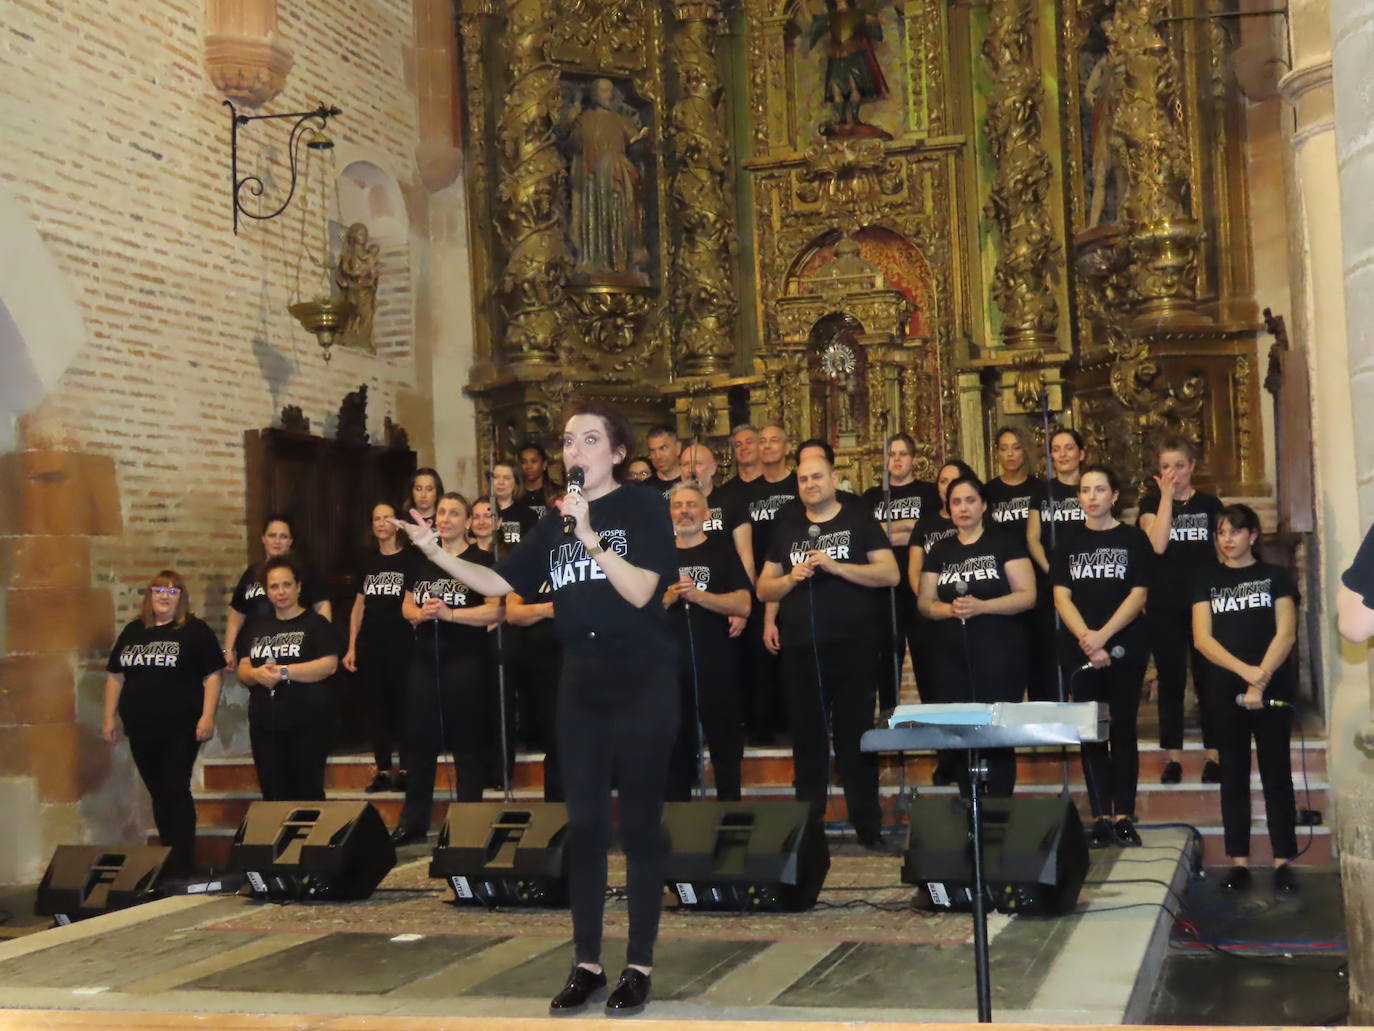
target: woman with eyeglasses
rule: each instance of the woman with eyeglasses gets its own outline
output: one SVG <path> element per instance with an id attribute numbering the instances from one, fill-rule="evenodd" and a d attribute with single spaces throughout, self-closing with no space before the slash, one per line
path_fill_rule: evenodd
<path id="1" fill-rule="evenodd" d="M 137 770 L 151 797 L 154 818 L 160 841 L 173 852 L 165 869 L 175 877 L 192 874 L 197 820 L 191 785 L 193 767 L 201 743 L 213 738 L 215 715 L 221 691 L 223 661 L 216 638 L 208 626 L 190 612 L 190 600 L 182 577 L 173 570 L 162 570 L 148 583 L 139 616 L 123 627 L 107 662 L 102 735 L 112 746 L 119 741 L 121 723 Z"/>
<path id="2" fill-rule="evenodd" d="M 324 682 L 336 672 L 342 648 L 331 622 L 301 604 L 302 570 L 296 558 L 286 554 L 268 559 L 262 570 L 272 614 L 250 618 L 241 632 L 235 649 L 239 656 L 238 677 L 249 689 L 249 727 L 251 748 L 262 795 L 265 801 L 324 800 L 324 781 L 332 707 Z"/>
<path id="3" fill-rule="evenodd" d="M 269 616 L 274 609 L 267 596 L 262 563 L 254 563 L 246 568 L 239 578 L 231 597 L 223 649 L 225 668 L 233 669 L 239 656 L 234 652 L 235 643 L 247 619 L 253 616 Z M 294 529 L 291 517 L 283 513 L 272 513 L 265 519 L 261 539 L 266 560 L 294 554 Z M 321 577 L 310 567 L 297 558 L 297 563 L 302 572 L 303 580 L 300 586 L 301 605 L 321 615 L 327 621 L 332 619 L 331 604 L 325 594 Z"/>

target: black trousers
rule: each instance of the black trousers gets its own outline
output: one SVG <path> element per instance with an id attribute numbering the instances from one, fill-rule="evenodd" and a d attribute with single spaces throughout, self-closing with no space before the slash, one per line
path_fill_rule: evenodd
<path id="1" fill-rule="evenodd" d="M 1184 736 L 1183 717 L 1185 689 L 1190 668 L 1195 696 L 1198 701 L 1204 748 L 1217 748 L 1210 705 L 1203 704 L 1205 671 L 1207 664 L 1192 643 L 1191 608 L 1152 606 L 1145 613 L 1150 648 L 1156 667 L 1158 688 L 1157 701 L 1160 729 L 1160 748 L 1168 750 L 1182 749 Z"/>
<path id="2" fill-rule="evenodd" d="M 1068 689 L 1067 673 L 1063 674 L 1065 696 L 1060 694 L 1061 674 L 1057 644 L 1059 634 L 1055 609 L 1052 601 L 1051 586 L 1047 577 L 1037 576 L 1037 604 L 1021 616 L 1024 622 L 1029 656 L 1027 698 L 1032 701 L 1066 701 Z"/>
<path id="3" fill-rule="evenodd" d="M 755 600 L 743 636 L 745 643 L 743 650 L 743 677 L 741 682 L 744 688 L 745 710 L 744 716 L 749 734 L 754 740 L 766 743 L 772 741 L 780 730 L 787 726 L 786 694 L 782 689 L 781 678 L 782 674 L 780 658 L 767 650 L 762 639 L 763 628 L 764 604 Z"/>
<path id="4" fill-rule="evenodd" d="M 859 751 L 861 733 L 872 728 L 875 696 L 876 641 L 847 639 L 817 642 L 801 639 L 784 642 L 783 655 L 793 742 L 795 798 L 810 803 L 813 819 L 823 821 L 830 783 L 830 753 L 832 737 L 835 762 L 845 796 L 849 822 L 861 836 L 877 834 L 881 828 L 881 812 L 878 795 L 878 767 L 876 755 Z"/>
<path id="5" fill-rule="evenodd" d="M 519 644 L 513 665 L 519 668 L 519 681 L 529 700 L 529 718 L 535 722 L 526 739 L 543 749 L 543 797 L 546 802 L 563 802 L 565 797 L 558 753 L 557 716 L 557 702 L 561 663 L 561 647 L 553 633 L 542 630 L 534 634 L 527 633 L 527 627 L 515 636 Z"/>
<path id="6" fill-rule="evenodd" d="M 322 683 L 296 684 L 278 686 L 274 695 L 265 688 L 251 688 L 249 707 L 250 745 L 263 799 L 267 801 L 316 801 L 325 799 L 324 783 L 332 717 L 331 701 Z"/>
<path id="7" fill-rule="evenodd" d="M 723 801 L 738 801 L 741 797 L 741 774 L 744 740 L 740 722 L 741 714 L 734 641 L 714 641 L 706 648 L 695 638 L 696 666 L 694 671 L 691 645 L 681 647 L 678 666 L 678 680 L 681 717 L 670 763 L 665 798 L 670 801 L 688 801 L 697 779 L 697 752 L 703 746 L 709 748 L 716 798 Z M 689 613 L 688 618 L 697 618 L 696 613 Z"/>
<path id="8" fill-rule="evenodd" d="M 1106 667 L 1077 672 L 1083 661 L 1074 659 L 1065 648 L 1063 667 L 1065 683 L 1072 687 L 1072 700 L 1106 702 L 1110 717 L 1108 742 L 1082 744 L 1081 755 L 1092 816 L 1134 817 L 1139 775 L 1138 708 L 1147 659 L 1140 646 L 1127 643 L 1125 656 Z"/>
<path id="9" fill-rule="evenodd" d="M 150 795 L 155 823 L 161 843 L 172 850 L 167 867 L 170 874 L 181 875 L 193 872 L 197 818 L 190 782 L 200 743 L 195 739 L 194 724 L 171 733 L 129 734 L 128 739 L 134 763 Z"/>
<path id="10" fill-rule="evenodd" d="M 879 710 L 887 710 L 895 707 L 900 701 L 900 677 L 903 663 L 908 650 L 912 656 L 913 672 L 918 676 L 918 627 L 919 617 L 914 596 L 904 579 L 902 583 L 882 593 L 881 633 L 882 653 L 877 674 L 877 694 Z M 896 611 L 896 636 L 893 635 L 892 614 L 894 599 Z"/>
<path id="11" fill-rule="evenodd" d="M 403 726 L 403 710 L 410 655 L 415 634 L 408 625 L 391 632 L 367 632 L 366 623 L 358 636 L 356 650 L 358 674 L 362 681 L 369 706 L 375 765 L 379 771 L 389 771 L 392 767 L 393 752 L 399 750 Z"/>
<path id="12" fill-rule="evenodd" d="M 672 648 L 661 654 L 630 653 L 608 645 L 566 649 L 558 692 L 558 740 L 568 816 L 567 860 L 576 963 L 599 963 L 612 819 L 612 785 L 617 785 L 621 840 L 627 860 L 628 932 L 626 964 L 652 966 L 661 906 L 667 845 L 662 828 L 662 808 L 668 763 L 679 717 Z"/>
<path id="13" fill-rule="evenodd" d="M 1251 809 L 1251 740 L 1253 736 L 1272 851 L 1276 859 L 1293 859 L 1297 854 L 1296 831 L 1296 803 L 1291 766 L 1291 709 L 1267 708 L 1251 711 L 1235 704 L 1235 697 L 1246 689 L 1239 679 L 1214 667 L 1209 670 L 1209 680 L 1204 700 L 1211 713 L 1219 751 L 1221 772 L 1220 795 L 1226 854 L 1230 857 L 1248 857 L 1250 853 Z"/>
<path id="14" fill-rule="evenodd" d="M 427 829 L 430 825 L 438 757 L 445 750 L 453 756 L 456 782 L 451 790 L 454 802 L 481 801 L 488 736 L 488 716 L 493 694 L 488 649 L 483 641 L 466 653 L 442 648 L 437 654 L 421 640 L 413 653 L 406 702 L 406 730 L 402 757 L 407 773 L 405 801 L 399 825 L 413 829 Z"/>

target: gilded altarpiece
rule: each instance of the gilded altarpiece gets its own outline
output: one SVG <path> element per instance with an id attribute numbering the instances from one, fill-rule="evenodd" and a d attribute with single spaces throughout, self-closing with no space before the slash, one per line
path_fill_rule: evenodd
<path id="1" fill-rule="evenodd" d="M 1255 361 L 1256 305 L 1251 290 L 1239 95 L 1230 72 L 1231 33 L 1223 0 L 993 0 L 975 5 L 921 0 L 460 0 L 469 213 L 477 304 L 477 359 L 467 389 L 478 399 L 483 438 L 498 423 L 503 444 L 548 430 L 558 407 L 573 389 L 621 401 L 641 425 L 674 414 L 680 431 L 721 444 L 732 420 L 781 421 L 792 436 L 830 439 L 855 488 L 878 481 L 883 437 L 900 428 L 916 437 L 922 474 L 953 453 L 988 469 L 991 429 L 1005 422 L 1078 426 L 1134 485 L 1143 481 L 1152 442 L 1164 433 L 1185 433 L 1204 448 L 1203 479 L 1231 494 L 1263 491 Z"/>

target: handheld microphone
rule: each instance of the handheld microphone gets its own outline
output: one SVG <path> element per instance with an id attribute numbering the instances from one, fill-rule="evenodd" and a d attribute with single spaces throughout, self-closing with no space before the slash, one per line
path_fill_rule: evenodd
<path id="1" fill-rule="evenodd" d="M 815 550 L 820 533 L 820 529 L 817 524 L 811 523 L 808 528 L 807 532 L 809 548 Z"/>
<path id="2" fill-rule="evenodd" d="M 1121 645 L 1117 644 L 1110 649 L 1108 653 L 1111 660 L 1118 660 L 1124 658 L 1126 654 L 1125 648 Z M 1075 672 L 1080 673 L 1093 669 L 1094 667 L 1091 660 L 1078 668 Z"/>
<path id="3" fill-rule="evenodd" d="M 967 581 L 961 579 L 955 581 L 954 588 L 956 596 L 961 598 L 967 596 L 969 589 L 969 585 Z M 961 625 L 966 626 L 966 618 L 959 617 Z"/>
<path id="4" fill-rule="evenodd" d="M 1264 698 L 1261 702 L 1262 706 L 1267 708 L 1284 709 L 1290 709 L 1294 707 L 1289 703 L 1278 699 Z M 1238 706 L 1244 707 L 1245 694 L 1242 693 L 1235 696 L 1235 701 Z"/>
<path id="5" fill-rule="evenodd" d="M 569 472 L 566 490 L 567 495 L 581 495 L 583 486 L 585 482 L 585 470 L 580 467 L 574 466 Z M 574 517 L 569 515 L 563 515 L 563 534 L 571 534 L 575 527 L 576 521 Z"/>

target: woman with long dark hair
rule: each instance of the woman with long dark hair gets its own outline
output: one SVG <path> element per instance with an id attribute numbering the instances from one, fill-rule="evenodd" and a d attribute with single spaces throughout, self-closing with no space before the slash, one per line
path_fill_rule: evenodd
<path id="1" fill-rule="evenodd" d="M 935 543 L 924 557 L 918 606 L 935 631 L 932 672 L 939 685 L 936 695 L 944 702 L 1018 702 L 1025 694 L 1027 657 L 1023 620 L 1017 618 L 1035 604 L 1035 575 L 1022 538 L 988 525 L 985 486 L 974 476 L 954 480 L 947 489 L 947 506 L 957 533 Z M 989 749 L 981 752 L 989 767 L 988 795 L 1010 797 L 1016 781 L 1015 749 Z M 957 778 L 965 795 L 970 791 L 966 764 L 959 763 Z"/>
<path id="2" fill-rule="evenodd" d="M 428 467 L 421 467 L 412 474 L 407 494 L 408 508 L 418 512 L 429 526 L 434 525 L 439 499 L 445 492 L 442 479 L 435 469 Z"/>
<path id="3" fill-rule="evenodd" d="M 249 727 L 252 752 L 263 799 L 269 801 L 325 799 L 324 779 L 333 706 L 324 682 L 336 672 L 342 649 L 330 621 L 301 603 L 303 573 L 298 560 L 292 555 L 279 555 L 265 561 L 262 576 L 273 613 L 248 619 L 240 633 L 236 647 L 239 680 L 249 688 Z"/>
<path id="4" fill-rule="evenodd" d="M 291 555 L 303 580 L 298 584 L 300 602 L 306 609 L 311 609 L 328 621 L 332 619 L 332 606 L 325 593 L 322 578 L 294 552 L 295 540 L 293 519 L 285 513 L 272 513 L 265 518 L 261 538 L 264 551 L 264 562 L 250 564 L 242 573 L 231 596 L 223 650 L 226 668 L 233 668 L 239 657 L 234 650 L 240 631 L 249 617 L 271 615 L 274 608 L 267 594 L 264 569 L 267 560 Z"/>
<path id="5" fill-rule="evenodd" d="M 1081 753 L 1094 824 L 1089 833 L 1090 843 L 1098 848 L 1114 842 L 1124 845 L 1141 845 L 1134 823 L 1139 770 L 1137 724 L 1140 695 L 1147 659 L 1143 619 L 1152 556 L 1148 540 L 1140 529 L 1120 522 L 1114 514 L 1120 487 L 1114 472 L 1102 465 L 1089 465 L 1079 478 L 1079 501 L 1084 518 L 1082 525 L 1057 543 L 1051 575 L 1055 604 L 1064 628 L 1060 637 L 1061 665 L 1073 700 L 1106 702 L 1110 710 L 1109 741 L 1083 744 Z"/>
<path id="6" fill-rule="evenodd" d="M 415 522 L 404 527 L 431 560 L 484 593 L 534 598 L 546 579 L 552 589 L 555 627 L 564 651 L 558 695 L 558 741 L 569 823 L 567 850 L 575 951 L 572 975 L 550 1004 L 553 1015 L 578 1012 L 606 989 L 601 961 L 602 923 L 611 830 L 611 791 L 618 786 L 621 836 L 628 863 L 629 936 L 625 971 L 605 1004 L 612 1015 L 636 1013 L 647 1003 L 662 896 L 665 850 L 660 824 L 666 772 L 679 717 L 672 632 L 659 598 L 677 576 L 676 547 L 667 505 L 653 492 L 622 487 L 617 474 L 626 459 L 633 435 L 624 417 L 598 401 L 584 401 L 573 405 L 563 427 L 563 467 L 584 474 L 581 492 L 569 491 L 523 542 L 493 570 L 442 553 L 433 535 Z"/>
<path id="7" fill-rule="evenodd" d="M 1245 504 L 1222 507 L 1214 528 L 1222 563 L 1205 568 L 1194 582 L 1193 639 L 1210 666 L 1204 681 L 1204 703 L 1210 708 L 1220 750 L 1220 792 L 1226 854 L 1233 864 L 1222 885 L 1233 892 L 1243 890 L 1251 883 L 1248 865 L 1251 826 L 1250 741 L 1253 736 L 1275 869 L 1274 888 L 1282 894 L 1297 891 L 1291 864 L 1297 853 L 1290 745 L 1292 711 L 1296 674 L 1292 657 L 1297 625 L 1297 589 L 1287 569 L 1258 560 L 1253 551 L 1261 533 L 1258 515 Z"/>
<path id="8" fill-rule="evenodd" d="M 108 657 L 102 735 L 112 746 L 119 740 L 118 718 L 128 739 L 134 763 L 151 797 L 154 818 L 161 843 L 172 850 L 167 866 L 169 874 L 180 876 L 193 872 L 197 819 L 191 788 L 192 770 L 201 744 L 213 738 L 215 717 L 221 690 L 223 660 L 216 637 L 206 624 L 191 613 L 189 593 L 180 574 L 165 569 L 152 578 L 145 591 L 140 615 L 125 626 Z"/>
<path id="9" fill-rule="evenodd" d="M 1035 670 L 1030 680 L 1031 701 L 1065 701 L 1061 693 L 1062 672 L 1059 667 L 1056 640 L 1056 608 L 1050 578 L 1053 551 L 1083 523 L 1083 513 L 1079 502 L 1078 487 L 1086 453 L 1084 440 L 1076 430 L 1061 428 L 1050 436 L 1050 457 L 1051 467 L 1039 498 L 1030 510 L 1026 525 L 1027 547 L 1037 570 L 1038 603 L 1031 616 L 1034 622 L 1030 636 L 1031 660 Z M 1064 682 L 1062 690 L 1067 692 L 1068 685 Z"/>
<path id="10" fill-rule="evenodd" d="M 371 515 L 371 534 L 376 546 L 370 549 L 356 578 L 355 601 L 350 615 L 348 648 L 342 662 L 345 668 L 360 675 L 370 705 L 375 767 L 375 776 L 365 791 L 400 790 L 405 786 L 404 769 L 393 769 L 393 751 L 400 743 L 405 685 L 414 633 L 401 612 L 406 576 L 412 557 L 393 521 L 397 513 L 392 505 L 384 502 L 374 505 Z"/>
<path id="11" fill-rule="evenodd" d="M 488 597 L 465 577 L 452 573 L 442 559 L 461 560 L 462 565 L 489 571 L 493 555 L 471 544 L 467 536 L 471 505 L 460 493 L 446 492 L 438 502 L 434 529 L 438 543 L 431 551 L 414 557 L 409 566 L 401 613 L 415 630 L 405 704 L 406 720 L 403 755 L 407 771 L 406 801 L 392 839 L 398 844 L 424 841 L 429 829 L 438 756 L 445 750 L 452 755 L 456 779 L 455 800 L 463 803 L 481 800 L 489 745 L 490 715 L 496 694 L 487 629 L 504 617 L 500 597 Z"/>

